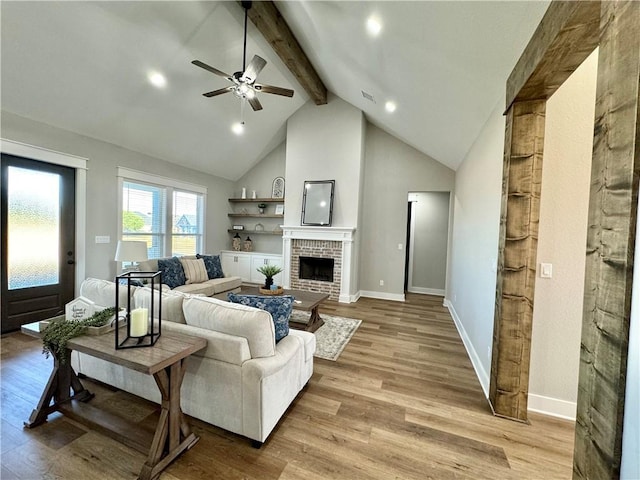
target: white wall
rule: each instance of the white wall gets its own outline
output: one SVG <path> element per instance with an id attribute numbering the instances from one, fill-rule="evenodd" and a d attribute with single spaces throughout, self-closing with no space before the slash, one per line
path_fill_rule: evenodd
<path id="1" fill-rule="evenodd" d="M 499 99 L 473 146 L 456 172 L 455 185 L 452 244 L 450 255 L 450 274 L 446 300 L 468 352 L 485 393 L 488 394 L 494 316 L 497 260 L 499 230 L 505 123 L 503 115 L 504 101 Z"/>
<path id="2" fill-rule="evenodd" d="M 286 151 L 286 143 L 282 142 L 262 159 L 235 183 L 233 196 L 240 198 L 243 186 L 247 191 L 247 196 L 251 197 L 252 191 L 256 191 L 257 197 L 271 198 L 273 180 L 277 177 L 285 177 Z M 251 237 L 254 251 L 266 253 L 282 254 L 282 237 L 278 235 L 256 234 Z M 254 229 L 257 223 L 261 223 L 267 231 L 271 231 L 276 227 L 280 227 L 283 223 L 283 219 L 262 219 L 258 218 L 242 219 L 235 218 L 232 223 L 243 224 L 248 229 Z M 255 210 L 258 204 L 248 203 L 236 204 L 236 209 L 245 208 Z M 274 213 L 276 204 L 268 204 L 265 213 L 270 214 Z M 231 250 L 231 236 L 230 234 L 227 248 Z M 285 181 L 285 198 L 287 194 L 287 186 Z"/>
<path id="3" fill-rule="evenodd" d="M 404 293 L 405 249 L 407 218 L 407 201 L 409 192 L 429 191 L 434 192 L 449 192 L 453 190 L 455 179 L 454 171 L 373 125 L 367 124 L 365 143 L 364 187 L 363 198 L 360 258 L 360 287 L 363 295 L 398 300 L 403 300 Z M 384 280 L 384 286 L 379 286 L 380 280 Z M 400 243 L 404 248 L 398 249 Z"/>
<path id="4" fill-rule="evenodd" d="M 447 254 L 449 235 L 449 214 L 450 192 L 415 192 L 409 195 L 412 202 L 412 242 L 411 275 L 409 279 L 408 292 L 444 295 L 446 286 L 446 276 Z"/>
<path id="5" fill-rule="evenodd" d="M 227 247 L 228 237 L 228 199 L 233 193 L 233 182 L 189 169 L 114 145 L 2 111 L 2 137 L 11 140 L 83 157 L 88 158 L 87 180 L 86 231 L 86 276 L 107 279 L 113 278 L 116 274 L 115 251 L 117 243 L 117 188 L 116 169 L 121 166 L 208 187 L 206 211 L 207 218 L 206 239 L 206 251 L 212 254 Z M 96 244 L 94 238 L 99 235 L 109 235 L 112 241 L 107 244 Z"/>
<path id="6" fill-rule="evenodd" d="M 359 199 L 362 181 L 364 115 L 360 110 L 329 93 L 327 105 L 316 106 L 311 100 L 298 110 L 287 122 L 286 158 L 286 184 L 285 225 L 300 226 L 304 180 L 335 180 L 332 227 L 357 227 L 360 205 Z"/>
<path id="7" fill-rule="evenodd" d="M 553 278 L 541 278 L 539 268 L 535 286 L 529 390 L 529 409 L 567 418 L 575 419 L 577 395 L 584 286 L 587 226 L 597 71 L 597 49 L 564 83 L 547 101 L 537 261 L 553 264 Z"/>

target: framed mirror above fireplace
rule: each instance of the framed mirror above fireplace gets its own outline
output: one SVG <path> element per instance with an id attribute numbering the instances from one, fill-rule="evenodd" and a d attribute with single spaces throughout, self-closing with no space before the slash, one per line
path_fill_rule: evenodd
<path id="1" fill-rule="evenodd" d="M 332 208 L 335 184 L 335 180 L 327 180 L 323 181 L 305 181 L 304 186 L 302 210 L 302 218 L 301 225 L 318 226 L 331 226 L 332 216 Z"/>

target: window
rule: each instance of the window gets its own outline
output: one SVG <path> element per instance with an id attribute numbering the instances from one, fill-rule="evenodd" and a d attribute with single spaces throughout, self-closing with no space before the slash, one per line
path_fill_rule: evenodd
<path id="1" fill-rule="evenodd" d="M 121 186 L 121 218 L 120 223 L 122 240 L 135 240 L 148 242 L 148 258 L 158 258 L 168 256 L 192 255 L 204 250 L 204 209 L 206 188 L 195 185 L 187 185 L 173 180 L 119 168 L 119 178 Z"/>

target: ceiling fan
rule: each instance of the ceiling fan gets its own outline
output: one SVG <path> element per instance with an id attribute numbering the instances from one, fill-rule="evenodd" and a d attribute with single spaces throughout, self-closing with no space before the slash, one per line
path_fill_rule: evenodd
<path id="1" fill-rule="evenodd" d="M 267 62 L 259 56 L 255 55 L 247 67 L 246 62 L 247 19 L 248 11 L 251 7 L 252 1 L 241 1 L 242 5 L 245 10 L 244 29 L 244 43 L 242 71 L 236 72 L 232 75 L 227 74 L 198 60 L 193 60 L 191 63 L 212 73 L 225 78 L 234 85 L 202 94 L 206 97 L 214 97 L 225 93 L 232 92 L 239 98 L 247 101 L 255 112 L 263 108 L 256 95 L 259 92 L 291 97 L 294 95 L 294 91 L 290 89 L 256 83 L 256 79 L 258 75 L 265 66 Z"/>

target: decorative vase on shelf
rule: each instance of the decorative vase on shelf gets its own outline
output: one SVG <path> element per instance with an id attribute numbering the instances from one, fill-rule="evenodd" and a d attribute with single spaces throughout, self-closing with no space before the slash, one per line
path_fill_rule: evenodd
<path id="1" fill-rule="evenodd" d="M 257 206 L 260 214 L 264 214 L 265 208 L 266 208 L 266 204 L 264 203 L 259 203 Z"/>
<path id="2" fill-rule="evenodd" d="M 241 238 L 238 233 L 236 233 L 232 241 L 232 249 L 235 251 L 240 251 L 241 249 L 241 242 L 242 244 Z"/>
<path id="3" fill-rule="evenodd" d="M 249 236 L 247 238 L 244 242 L 244 251 L 249 252 L 253 251 L 252 250 L 252 241 Z"/>

